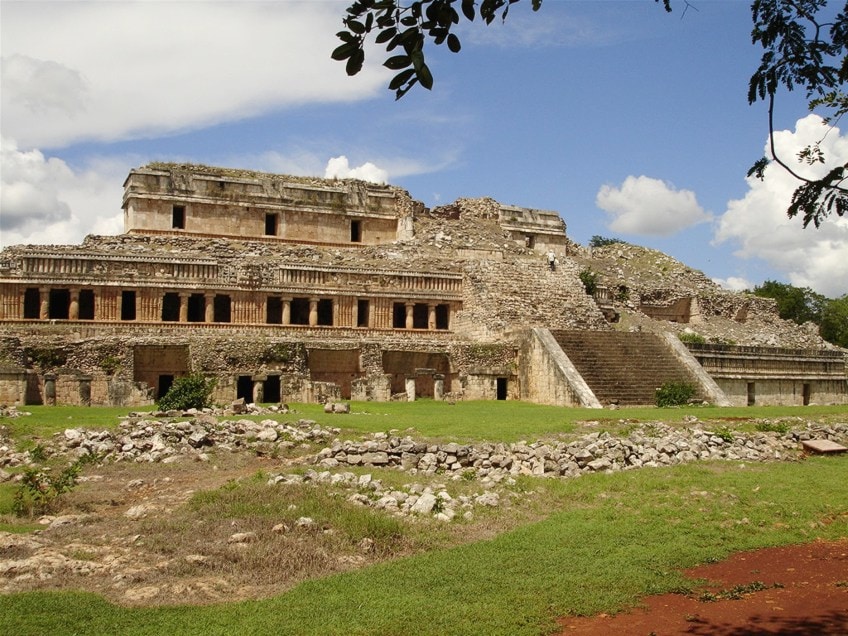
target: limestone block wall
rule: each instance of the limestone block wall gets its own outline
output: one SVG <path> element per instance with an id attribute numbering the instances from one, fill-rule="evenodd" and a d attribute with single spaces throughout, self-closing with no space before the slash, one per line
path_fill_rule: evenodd
<path id="1" fill-rule="evenodd" d="M 194 233 L 223 236 L 276 238 L 303 242 L 380 244 L 398 239 L 398 219 L 409 217 L 420 205 L 401 189 L 353 180 L 325 180 L 183 164 L 152 164 L 130 172 L 124 186 L 125 232 Z"/>
<path id="2" fill-rule="evenodd" d="M 846 380 L 811 380 L 807 381 L 788 379 L 758 379 L 754 380 L 725 378 L 717 378 L 716 381 L 730 401 L 732 406 L 769 405 L 800 406 L 816 404 L 821 405 L 848 404 Z"/>
<path id="3" fill-rule="evenodd" d="M 568 257 L 562 257 L 556 271 L 551 271 L 543 254 L 515 258 L 509 261 L 479 260 L 466 263 L 466 281 L 464 287 L 463 309 L 456 314 L 453 326 L 454 331 L 470 339 L 494 340 L 500 338 L 504 332 L 536 326 L 558 329 L 577 329 L 606 330 L 610 328 L 593 299 L 586 294 L 575 265 Z"/>

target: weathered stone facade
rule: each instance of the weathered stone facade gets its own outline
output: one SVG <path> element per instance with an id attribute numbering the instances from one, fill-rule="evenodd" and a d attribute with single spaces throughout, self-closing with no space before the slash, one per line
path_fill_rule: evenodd
<path id="1" fill-rule="evenodd" d="M 812 358 L 827 345 L 810 332 L 784 324 L 766 300 L 721 291 L 698 272 L 692 272 L 663 255 L 623 245 L 591 253 L 568 240 L 565 224 L 556 213 L 504 205 L 490 199 L 463 199 L 430 211 L 399 188 L 346 180 L 311 179 L 188 165 L 153 164 L 132 171 L 124 184 L 125 233 L 119 236 L 88 236 L 81 245 L 13 246 L 0 252 L 0 401 L 6 403 L 147 404 L 166 392 L 173 379 L 195 370 L 217 378 L 214 399 L 271 402 L 340 399 L 523 399 L 560 404 L 601 405 L 545 331 L 639 329 L 675 332 L 690 325 L 706 332 L 728 322 L 738 327 L 753 344 L 767 325 L 771 346 L 796 346 L 796 337 Z M 806 389 L 785 385 L 796 359 L 790 354 L 780 357 L 781 369 L 756 381 L 780 380 L 784 383 L 760 393 L 760 401 L 796 403 L 787 393 L 807 392 L 803 401 L 846 401 L 844 365 L 830 364 Z M 607 292 L 603 302 L 586 294 L 578 273 L 587 266 L 600 272 Z M 633 263 L 655 269 L 652 276 L 640 276 Z M 735 396 L 739 387 L 723 383 Z M 548 251 L 558 258 L 549 265 Z"/>

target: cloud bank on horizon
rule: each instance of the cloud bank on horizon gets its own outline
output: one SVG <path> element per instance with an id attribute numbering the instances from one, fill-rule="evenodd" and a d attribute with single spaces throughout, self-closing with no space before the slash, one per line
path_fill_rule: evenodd
<path id="1" fill-rule="evenodd" d="M 343 66 L 329 59 L 346 1 L 323 2 L 237 3 L 222 2 L 52 3 L 49 18 L 40 2 L 2 2 L 0 28 L 2 123 L 2 189 L 0 193 L 0 247 L 20 243 L 76 243 L 88 234 L 116 234 L 122 231 L 121 186 L 128 171 L 155 158 L 124 143 L 141 140 L 149 145 L 182 134 L 222 135 L 222 127 L 273 116 L 283 127 L 290 113 L 316 112 L 331 105 L 368 109 L 375 99 L 392 99 L 384 88 L 389 74 L 373 63 L 354 79 L 345 76 Z M 656 172 L 631 173 L 619 181 L 588 184 L 607 229 L 628 239 L 674 237 L 702 226 L 712 234 L 702 249 L 732 245 L 737 262 L 762 261 L 793 285 L 808 286 L 832 298 L 848 292 L 848 218 L 830 217 L 820 229 L 801 229 L 800 220 L 787 220 L 785 210 L 797 182 L 775 165 L 763 181 L 748 179 L 744 196 L 727 201 L 724 211 L 703 209 L 694 190 L 673 185 L 672 179 Z M 380 121 L 353 146 L 339 146 L 332 136 L 299 142 L 296 150 L 285 153 L 244 142 L 234 134 L 228 156 L 232 164 L 266 171 L 358 178 L 384 183 L 407 175 L 431 173 L 433 181 L 459 163 L 473 164 L 475 148 L 467 139 L 434 158 L 427 143 L 419 144 L 421 155 L 393 144 L 391 132 L 381 136 L 379 127 L 397 123 Z M 791 158 L 804 146 L 819 139 L 830 163 L 848 161 L 848 139 L 836 128 L 826 134 L 820 118 L 811 114 L 798 120 L 794 130 L 781 130 L 776 138 L 780 155 Z M 562 30 L 554 46 L 578 46 L 581 40 L 606 41 L 604 25 L 581 20 Z M 417 126 L 445 126 L 450 120 L 449 99 L 417 117 Z M 740 270 L 716 280 L 730 289 L 750 288 L 761 281 L 750 281 Z M 504 47 L 506 41 L 487 29 L 471 40 L 477 46 Z M 545 27 L 545 20 L 516 20 L 512 28 L 522 32 Z M 208 163 L 199 149 L 171 159 Z M 531 47 L 536 38 L 516 38 L 514 47 Z M 533 164 L 515 167 L 532 175 Z M 813 177 L 823 168 L 811 166 L 808 173 Z M 327 129 L 343 124 L 328 120 Z"/>

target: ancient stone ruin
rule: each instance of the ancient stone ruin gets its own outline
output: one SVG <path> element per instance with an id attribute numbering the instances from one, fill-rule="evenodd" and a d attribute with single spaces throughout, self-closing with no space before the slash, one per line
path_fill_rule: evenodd
<path id="1" fill-rule="evenodd" d="M 214 398 L 218 403 L 417 399 L 517 399 L 568 406 L 653 403 L 655 389 L 667 381 L 688 381 L 697 387 L 699 398 L 719 405 L 847 403 L 846 352 L 823 341 L 814 329 L 779 319 L 773 300 L 723 290 L 699 273 L 660 253 L 620 242 L 590 251 L 568 239 L 564 221 L 554 212 L 508 206 L 489 199 L 464 199 L 430 210 L 400 188 L 351 180 L 314 179 L 191 165 L 153 163 L 131 171 L 124 185 L 124 235 L 87 237 L 81 245 L 11 246 L 0 253 L 0 404 L 149 404 L 166 393 L 175 378 L 195 371 L 217 379 Z M 600 283 L 590 296 L 579 274 L 590 271 Z"/>

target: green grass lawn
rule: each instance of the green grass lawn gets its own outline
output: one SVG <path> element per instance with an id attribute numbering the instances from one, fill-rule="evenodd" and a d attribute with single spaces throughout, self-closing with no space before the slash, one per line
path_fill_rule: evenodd
<path id="1" fill-rule="evenodd" d="M 11 634 L 299 634 L 422 634 L 515 635 L 544 633 L 554 628 L 556 616 L 615 611 L 636 604 L 643 595 L 685 589 L 691 584 L 678 573 L 678 569 L 725 557 L 732 552 L 774 545 L 848 536 L 848 468 L 843 457 L 827 457 L 797 462 L 768 464 L 712 463 L 588 476 L 571 480 L 522 480 L 517 487 L 541 491 L 549 517 L 489 540 L 378 565 L 359 571 L 307 582 L 280 596 L 266 600 L 209 606 L 129 609 L 113 605 L 93 595 L 68 592 L 18 594 L 0 597 L 0 631 Z"/>
<path id="2" fill-rule="evenodd" d="M 734 551 L 848 536 L 848 456 L 835 456 L 780 463 L 719 462 L 591 475 L 569 480 L 521 478 L 514 487 L 521 501 L 541 515 L 541 519 L 487 540 L 392 561 L 353 572 L 309 581 L 271 599 L 197 607 L 123 608 L 94 595 L 73 592 L 29 593 L 0 596 L 0 633 L 20 635 L 53 634 L 186 634 L 407 635 L 536 635 L 553 631 L 557 616 L 617 611 L 635 604 L 646 594 L 683 590 L 692 584 L 681 576 L 679 569 L 725 557 Z M 539 406 L 518 402 L 474 402 L 451 405 L 429 401 L 413 403 L 353 403 L 352 415 L 328 415 L 317 405 L 294 405 L 298 413 L 285 419 L 304 417 L 362 432 L 412 428 L 424 437 L 501 440 L 532 439 L 579 429 L 586 419 L 614 429 L 623 420 L 682 422 L 684 415 L 726 421 L 730 427 L 751 425 L 731 418 L 796 417 L 846 421 L 846 407 L 789 407 L 586 410 Z M 116 425 L 120 411 L 91 408 L 50 413 L 50 407 L 38 407 L 31 417 L 12 421 L 13 434 L 28 439 L 34 429 L 42 436 L 69 425 Z"/>

